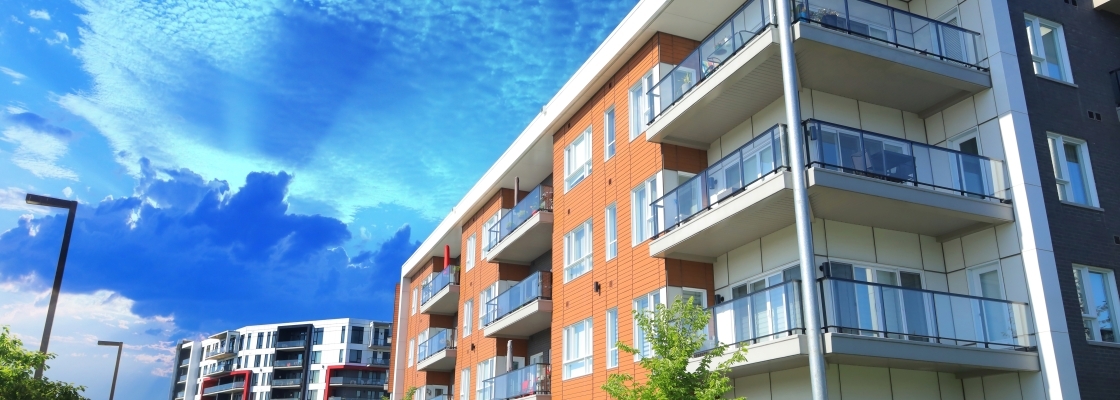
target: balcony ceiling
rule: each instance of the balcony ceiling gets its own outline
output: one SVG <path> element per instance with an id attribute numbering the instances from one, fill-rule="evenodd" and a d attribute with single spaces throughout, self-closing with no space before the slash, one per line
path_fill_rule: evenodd
<path id="1" fill-rule="evenodd" d="M 553 221 L 554 213 L 547 211 L 540 211 L 531 217 L 494 247 L 486 256 L 489 262 L 497 262 L 527 265 L 551 249 L 552 245 Z"/>

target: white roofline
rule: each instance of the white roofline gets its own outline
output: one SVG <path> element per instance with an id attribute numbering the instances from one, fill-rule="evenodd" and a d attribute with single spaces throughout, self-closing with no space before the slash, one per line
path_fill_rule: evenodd
<path id="1" fill-rule="evenodd" d="M 606 79 L 603 72 L 617 65 L 617 59 L 627 48 L 645 43 L 635 43 L 672 0 L 641 0 L 628 14 L 553 97 L 498 159 L 424 241 L 402 266 L 401 275 L 402 279 L 412 274 L 427 261 L 443 239 L 459 227 L 476 205 L 485 200 L 499 187 L 500 181 L 533 146 L 566 118 L 584 105 L 579 100 L 587 95 L 588 91 L 598 89 L 593 85 L 597 79 Z"/>

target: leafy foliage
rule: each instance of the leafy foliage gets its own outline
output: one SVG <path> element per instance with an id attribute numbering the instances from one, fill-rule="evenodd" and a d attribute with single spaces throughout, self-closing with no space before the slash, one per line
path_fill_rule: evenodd
<path id="1" fill-rule="evenodd" d="M 707 338 L 705 334 L 710 315 L 690 299 L 684 300 L 678 298 L 669 306 L 658 304 L 652 312 L 635 312 L 636 323 L 645 332 L 655 356 L 641 359 L 638 364 L 649 372 L 645 382 L 639 382 L 627 374 L 612 374 L 602 388 L 615 400 L 706 400 L 719 399 L 733 388 L 726 374 L 732 364 L 746 361 L 746 347 L 739 346 L 725 359 L 713 367 L 714 360 L 723 358 L 729 348 L 720 346 L 698 357 L 690 368 L 690 362 L 697 351 L 701 350 Z M 640 354 L 640 350 L 619 342 L 618 347 L 627 354 Z"/>
<path id="2" fill-rule="evenodd" d="M 35 368 L 49 360 L 55 358 L 55 354 L 45 354 L 25 349 L 21 340 L 11 334 L 8 327 L 4 326 L 3 331 L 0 335 L 0 399 L 41 400 L 89 400 L 81 395 L 85 387 L 63 382 L 51 381 L 45 377 L 39 381 L 33 378 Z"/>
<path id="3" fill-rule="evenodd" d="M 417 392 L 418 388 L 416 387 L 410 387 L 410 388 L 406 390 L 403 400 L 413 400 L 416 392 Z M 382 397 L 382 400 L 390 400 L 391 398 L 387 395 L 386 395 Z"/>

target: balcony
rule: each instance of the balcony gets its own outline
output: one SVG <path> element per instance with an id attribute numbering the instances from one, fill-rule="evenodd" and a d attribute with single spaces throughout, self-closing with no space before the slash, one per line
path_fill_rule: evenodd
<path id="1" fill-rule="evenodd" d="M 551 297 L 552 293 L 552 273 L 547 271 L 538 271 L 527 278 L 497 296 L 486 304 L 486 312 L 483 316 L 484 333 L 486 337 L 526 338 L 551 326 L 553 305 Z"/>
<path id="2" fill-rule="evenodd" d="M 180 367 L 184 366 L 188 366 L 190 363 L 190 359 L 188 358 L 184 358 L 179 362 Z"/>
<path id="3" fill-rule="evenodd" d="M 544 400 L 551 399 L 549 364 L 533 364 L 520 369 L 509 372 L 484 381 L 482 385 L 488 385 L 492 394 L 491 400 L 520 399 L 529 399 Z"/>
<path id="4" fill-rule="evenodd" d="M 417 370 L 424 371 L 453 371 L 455 366 L 456 352 L 456 329 L 445 329 L 434 334 L 427 340 L 418 346 L 418 357 Z"/>
<path id="5" fill-rule="evenodd" d="M 459 268 L 455 266 L 448 266 L 440 272 L 434 274 L 432 280 L 421 287 L 421 299 L 420 312 L 426 314 L 433 314 L 452 315 L 458 313 L 458 305 L 460 288 L 458 282 L 458 275 L 455 271 Z"/>
<path id="6" fill-rule="evenodd" d="M 382 366 L 386 367 L 390 364 L 390 360 L 386 358 L 367 357 L 364 363 L 368 366 Z"/>
<path id="7" fill-rule="evenodd" d="M 1098 10 L 1101 10 L 1111 12 L 1115 14 L 1120 14 L 1120 0 L 1093 0 L 1093 7 Z"/>
<path id="8" fill-rule="evenodd" d="M 275 388 L 290 387 L 296 387 L 300 386 L 302 382 L 302 378 L 299 377 L 295 378 L 273 378 L 271 382 L 271 386 Z"/>
<path id="9" fill-rule="evenodd" d="M 822 301 L 825 357 L 830 363 L 936 371 L 966 376 L 978 376 L 1018 371 L 1039 371 L 1039 361 L 1034 345 L 1033 325 L 1027 304 L 1022 303 L 882 284 L 858 280 L 832 277 L 818 280 Z M 750 345 L 747 361 L 733 366 L 728 376 L 733 378 L 765 372 L 802 367 L 808 363 L 800 295 L 800 280 L 781 283 L 710 308 L 712 317 L 709 327 L 709 339 L 702 352 L 718 346 Z"/>
<path id="10" fill-rule="evenodd" d="M 502 217 L 497 224 L 490 229 L 491 242 L 496 244 L 485 254 L 489 262 L 502 262 L 527 265 L 552 248 L 553 204 L 553 187 L 541 185 L 535 188 Z"/>
<path id="11" fill-rule="evenodd" d="M 183 374 L 178 376 L 176 382 L 177 383 L 185 383 L 187 379 L 187 375 L 185 373 Z"/>
<path id="12" fill-rule="evenodd" d="M 185 392 L 183 391 L 178 391 L 180 392 L 176 392 L 175 395 L 174 399 L 183 399 L 185 396 Z"/>
<path id="13" fill-rule="evenodd" d="M 202 395 L 210 395 L 231 392 L 243 390 L 245 383 L 244 381 L 236 381 L 228 383 L 214 386 L 203 389 Z"/>
<path id="14" fill-rule="evenodd" d="M 296 340 L 279 341 L 275 343 L 275 348 L 279 350 L 301 349 L 305 347 L 307 342 L 306 339 L 299 339 Z"/>
<path id="15" fill-rule="evenodd" d="M 795 21 L 793 32 L 796 58 L 801 87 L 868 102 L 887 105 L 927 117 L 971 95 L 991 87 L 990 75 L 980 62 L 983 44 L 977 33 L 866 0 L 812 0 L 794 2 Z M 778 37 L 765 0 L 750 0 L 702 41 L 699 47 L 663 78 L 651 91 L 660 98 L 659 109 L 646 132 L 648 140 L 705 149 L 712 142 L 783 95 Z"/>
<path id="16" fill-rule="evenodd" d="M 222 360 L 227 359 L 232 357 L 236 355 L 236 350 L 235 346 L 228 345 L 226 346 L 222 346 L 206 353 L 204 359 L 207 360 Z"/>
<path id="17" fill-rule="evenodd" d="M 332 386 L 384 386 L 387 382 L 387 378 L 382 378 L 378 379 L 374 378 L 340 377 L 331 377 L 328 383 Z"/>
<path id="18" fill-rule="evenodd" d="M 276 369 L 295 369 L 302 368 L 303 364 L 303 359 L 292 359 L 280 360 L 278 359 L 273 361 L 273 367 Z"/>
<path id="19" fill-rule="evenodd" d="M 945 241 L 1013 220 L 1014 214 L 1007 197 L 1007 181 L 1002 161 L 815 120 L 805 122 L 809 168 L 807 172 L 808 193 L 814 217 L 927 235 Z M 792 177 L 787 170 L 788 137 L 780 125 L 765 132 L 652 203 L 659 216 L 656 239 L 650 244 L 650 255 L 710 262 L 718 256 L 794 223 Z"/>
<path id="20" fill-rule="evenodd" d="M 212 376 L 216 375 L 225 374 L 231 372 L 235 369 L 235 364 L 227 362 L 226 363 L 216 364 L 211 365 L 209 368 L 205 368 L 203 375 L 206 376 Z"/>

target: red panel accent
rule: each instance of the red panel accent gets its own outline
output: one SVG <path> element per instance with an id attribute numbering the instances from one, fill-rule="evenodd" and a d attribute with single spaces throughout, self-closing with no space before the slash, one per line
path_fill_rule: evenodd
<path id="1" fill-rule="evenodd" d="M 243 399 L 249 399 L 249 391 L 251 388 L 251 370 L 240 370 L 231 372 L 228 376 L 232 377 L 238 375 L 244 375 L 243 381 L 245 382 L 243 389 Z M 218 379 L 210 377 L 204 377 L 199 392 L 203 392 L 206 388 L 216 386 Z M 215 396 L 201 396 L 204 400 L 210 397 L 217 397 Z"/>
<path id="2" fill-rule="evenodd" d="M 444 252 L 444 265 L 443 265 L 445 269 L 449 266 L 450 262 L 450 252 L 449 245 L 445 245 Z"/>
<path id="3" fill-rule="evenodd" d="M 351 370 L 362 371 L 386 371 L 385 367 L 356 366 L 340 365 L 333 365 L 327 367 L 326 371 L 324 396 L 322 400 L 327 400 L 331 389 L 330 382 L 330 378 L 333 371 Z"/>

